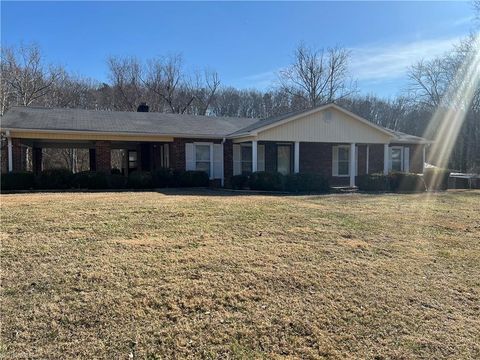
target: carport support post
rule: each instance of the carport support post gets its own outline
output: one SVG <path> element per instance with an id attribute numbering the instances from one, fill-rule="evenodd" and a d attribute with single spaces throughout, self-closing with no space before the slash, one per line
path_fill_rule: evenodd
<path id="1" fill-rule="evenodd" d="M 389 146 L 388 144 L 384 144 L 384 175 L 386 175 L 388 174 L 389 166 Z"/>
<path id="2" fill-rule="evenodd" d="M 257 140 L 252 140 L 252 172 L 257 172 L 258 167 L 257 163 L 258 159 L 258 154 L 257 156 L 258 150 L 258 145 Z"/>
<path id="3" fill-rule="evenodd" d="M 350 146 L 350 167 L 349 171 L 350 175 L 350 187 L 355 187 L 355 149 L 356 145 L 355 143 L 351 143 Z"/>
<path id="4" fill-rule="evenodd" d="M 299 173 L 299 157 L 300 153 L 299 152 L 300 149 L 299 148 L 300 143 L 297 140 L 294 144 L 294 173 Z"/>

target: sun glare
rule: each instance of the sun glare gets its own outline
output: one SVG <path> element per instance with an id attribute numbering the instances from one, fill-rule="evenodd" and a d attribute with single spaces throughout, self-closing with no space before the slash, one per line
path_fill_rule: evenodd
<path id="1" fill-rule="evenodd" d="M 466 60 L 457 71 L 454 79 L 445 93 L 442 103 L 436 110 L 425 132 L 424 136 L 428 138 L 433 138 L 434 142 L 429 152 L 435 160 L 435 165 L 441 168 L 447 168 L 449 159 L 467 113 L 469 107 L 474 97 L 476 91 L 480 86 L 480 36 L 478 33 L 473 40 L 473 46 L 471 52 L 466 56 Z"/>

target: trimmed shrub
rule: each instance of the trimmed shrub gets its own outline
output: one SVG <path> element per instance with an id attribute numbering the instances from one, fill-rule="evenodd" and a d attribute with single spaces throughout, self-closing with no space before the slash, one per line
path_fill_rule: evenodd
<path id="1" fill-rule="evenodd" d="M 389 190 L 396 192 L 413 192 L 417 191 L 421 192 L 426 190 L 424 181 L 422 176 L 417 174 L 409 173 L 393 172 L 388 175 L 389 185 Z"/>
<path id="2" fill-rule="evenodd" d="M 122 174 L 121 170 L 117 168 L 112 168 L 110 172 L 111 175 L 118 175 Z"/>
<path id="3" fill-rule="evenodd" d="M 36 179 L 36 186 L 40 189 L 68 189 L 72 187 L 73 174 L 70 170 L 66 169 L 49 169 L 41 172 Z"/>
<path id="4" fill-rule="evenodd" d="M 186 187 L 209 187 L 209 178 L 207 173 L 203 171 L 175 171 L 173 175 L 173 186 Z"/>
<path id="5" fill-rule="evenodd" d="M 247 175 L 235 175 L 231 177 L 231 183 L 232 189 L 239 190 L 245 189 L 248 186 L 249 178 Z"/>
<path id="6" fill-rule="evenodd" d="M 33 188 L 35 184 L 35 180 L 33 172 L 13 172 L 1 174 L 1 190 L 27 190 Z"/>
<path id="7" fill-rule="evenodd" d="M 448 180 L 451 172 L 447 169 L 435 168 L 426 168 L 423 173 L 425 184 L 427 189 L 431 191 L 436 191 L 440 190 L 444 191 L 448 189 Z"/>
<path id="8" fill-rule="evenodd" d="M 72 185 L 77 188 L 84 189 L 105 189 L 109 188 L 109 176 L 102 172 L 83 171 L 85 172 L 80 172 L 73 175 Z"/>
<path id="9" fill-rule="evenodd" d="M 282 174 L 274 172 L 255 172 L 250 175 L 249 181 L 249 185 L 250 189 L 254 190 L 271 191 L 281 191 L 284 189 L 283 182 L 284 178 Z"/>
<path id="10" fill-rule="evenodd" d="M 130 173 L 128 177 L 127 186 L 128 188 L 139 189 L 145 189 L 152 188 L 152 176 L 150 172 L 135 171 L 131 173 Z"/>
<path id="11" fill-rule="evenodd" d="M 126 188 L 128 179 L 127 177 L 120 174 L 113 174 L 109 176 L 108 180 L 109 188 L 114 189 L 122 189 Z"/>
<path id="12" fill-rule="evenodd" d="M 382 174 L 370 174 L 366 175 L 356 176 L 356 184 L 359 190 L 364 191 L 380 191 L 384 192 L 389 190 L 389 181 L 387 176 Z"/>
<path id="13" fill-rule="evenodd" d="M 171 186 L 173 183 L 173 172 L 171 169 L 164 168 L 160 169 L 159 169 L 152 172 L 152 179 L 153 187 L 158 188 L 162 188 Z"/>
<path id="14" fill-rule="evenodd" d="M 319 192 L 324 193 L 329 192 L 330 188 L 329 180 L 325 177 L 320 174 L 314 173 L 299 173 L 297 174 L 292 174 L 285 176 L 285 190 L 291 192 Z"/>

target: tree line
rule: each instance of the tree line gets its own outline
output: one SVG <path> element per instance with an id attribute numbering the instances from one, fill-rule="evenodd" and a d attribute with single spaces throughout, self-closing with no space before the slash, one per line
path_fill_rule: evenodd
<path id="1" fill-rule="evenodd" d="M 460 87 L 465 66 L 479 50 L 479 39 L 473 34 L 457 44 L 451 52 L 433 59 L 416 63 L 406 70 L 410 81 L 402 95 L 392 99 L 383 99 L 377 96 L 359 94 L 354 76 L 349 71 L 350 52 L 343 48 L 315 49 L 302 44 L 295 49 L 291 63 L 277 74 L 277 80 L 268 91 L 242 90 L 222 85 L 219 74 L 211 69 L 188 71 L 180 54 L 154 58 L 143 62 L 134 57 L 111 57 L 107 59 L 108 71 L 108 82 L 102 82 L 69 73 L 64 67 L 46 63 L 39 46 L 34 44 L 1 48 L 0 111 L 2 115 L 13 105 L 76 108 L 118 111 L 135 111 L 141 102 L 147 102 L 151 111 L 203 115 L 264 118 L 321 105 L 330 102 L 335 102 L 378 125 L 419 136 L 435 137 L 435 129 L 428 129 L 428 125 L 435 113 L 455 108 L 465 113 L 465 119 L 452 151 L 449 167 L 463 171 L 480 171 L 480 85 L 478 81 L 473 84 L 472 96 L 469 100 L 451 96 L 451 89 Z M 68 153 L 61 156 L 73 167 L 72 156 Z"/>

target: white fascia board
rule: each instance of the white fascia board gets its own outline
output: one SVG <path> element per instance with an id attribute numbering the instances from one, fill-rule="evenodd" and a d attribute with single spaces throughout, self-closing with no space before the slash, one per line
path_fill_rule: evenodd
<path id="1" fill-rule="evenodd" d="M 267 130 L 287 123 L 295 120 L 302 117 L 306 116 L 331 108 L 333 108 L 348 115 L 361 122 L 391 137 L 395 137 L 393 133 L 384 128 L 374 124 L 367 120 L 339 106 L 335 104 L 331 103 L 323 106 L 306 111 L 284 119 L 277 122 L 272 123 L 256 129 L 252 132 L 241 133 L 230 137 L 233 138 L 251 136 L 257 136 L 259 132 L 262 132 Z"/>

